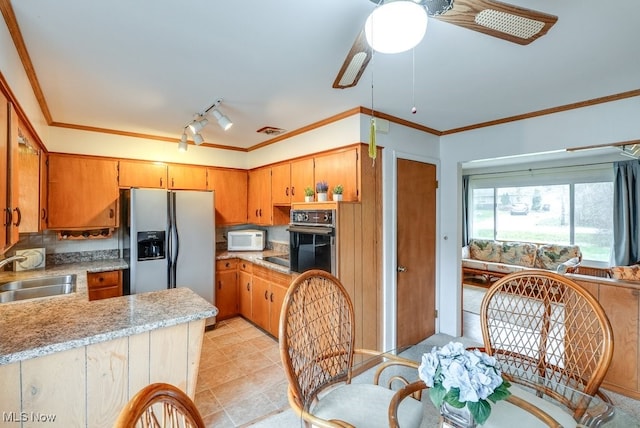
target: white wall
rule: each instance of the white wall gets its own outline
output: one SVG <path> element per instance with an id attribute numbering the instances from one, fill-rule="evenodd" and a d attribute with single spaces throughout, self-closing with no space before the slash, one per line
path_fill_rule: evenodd
<path id="1" fill-rule="evenodd" d="M 459 336 L 461 329 L 460 321 L 461 283 L 460 261 L 461 233 L 461 163 L 473 160 L 545 152 L 568 148 L 607 144 L 640 139 L 640 128 L 637 124 L 640 116 L 640 97 L 627 99 L 515 122 L 444 136 L 440 140 L 441 184 L 440 193 L 447 196 L 440 199 L 440 262 L 439 269 L 441 273 L 439 307 L 443 309 L 440 313 L 440 332 Z"/>

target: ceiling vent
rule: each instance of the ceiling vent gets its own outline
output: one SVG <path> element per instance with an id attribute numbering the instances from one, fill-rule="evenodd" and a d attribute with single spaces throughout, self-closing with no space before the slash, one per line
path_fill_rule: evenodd
<path id="1" fill-rule="evenodd" d="M 274 136 L 279 135 L 287 131 L 284 129 L 270 126 L 266 126 L 264 127 L 259 129 L 255 132 L 262 133 L 263 133 L 270 136 Z"/>

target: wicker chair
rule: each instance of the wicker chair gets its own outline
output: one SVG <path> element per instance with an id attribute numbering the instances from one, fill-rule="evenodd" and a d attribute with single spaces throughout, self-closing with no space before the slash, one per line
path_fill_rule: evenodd
<path id="1" fill-rule="evenodd" d="M 181 390 L 172 385 L 164 383 L 154 383 L 144 388 L 137 393 L 122 410 L 113 428 L 129 428 L 133 427 L 152 428 L 204 428 L 205 424 L 193 401 Z"/>
<path id="2" fill-rule="evenodd" d="M 320 427 L 387 427 L 387 410 L 394 393 L 392 389 L 377 384 L 382 378 L 380 372 L 389 369 L 393 370 L 401 366 L 410 368 L 409 372 L 416 373 L 418 363 L 389 355 L 378 367 L 371 383 L 352 382 L 354 362 L 354 354 L 373 356 L 380 355 L 380 351 L 354 350 L 354 316 L 353 307 L 346 291 L 338 279 L 325 271 L 311 270 L 300 275 L 291 284 L 284 300 L 280 318 L 280 354 L 288 381 L 288 400 L 294 412 L 304 420 L 307 427 L 310 423 Z M 399 408 L 399 418 L 404 427 L 418 427 L 423 415 L 422 403 L 410 397 Z M 408 382 L 403 379 L 403 385 Z"/>
<path id="3" fill-rule="evenodd" d="M 587 403 L 570 396 L 566 387 L 583 392 L 591 396 L 598 394 L 608 402 L 607 396 L 598 391 L 611 361 L 613 350 L 613 334 L 608 318 L 597 300 L 578 284 L 564 276 L 547 271 L 537 270 L 528 270 L 508 275 L 497 281 L 485 294 L 481 307 L 481 325 L 485 351 L 496 358 L 504 375 L 512 381 L 534 389 L 539 396 L 548 396 L 565 405 L 573 414 L 576 421 L 583 417 Z M 607 416 L 600 414 L 591 417 L 602 418 Z"/>

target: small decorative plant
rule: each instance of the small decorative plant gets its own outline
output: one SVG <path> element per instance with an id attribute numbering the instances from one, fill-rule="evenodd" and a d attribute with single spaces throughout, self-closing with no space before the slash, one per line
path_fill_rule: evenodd
<path id="1" fill-rule="evenodd" d="M 306 187 L 304 190 L 305 196 L 314 196 L 314 190 L 310 187 Z"/>
<path id="2" fill-rule="evenodd" d="M 445 403 L 457 409 L 462 409 L 466 406 L 476 422 L 481 425 L 487 420 L 491 411 L 490 400 L 493 404 L 511 395 L 509 390 L 510 384 L 502 378 L 501 373 L 496 367 L 496 359 L 476 349 L 471 351 L 465 349 L 461 343 L 451 342 L 440 348 L 434 347 L 430 353 L 423 354 L 422 362 L 419 368 L 419 376 L 429 388 L 429 395 L 431 400 L 439 410 Z"/>
<path id="3" fill-rule="evenodd" d="M 339 194 L 339 195 L 343 194 L 343 186 L 341 184 L 337 184 L 339 185 L 334 186 L 333 190 L 333 194 Z"/>
<path id="4" fill-rule="evenodd" d="M 319 193 L 327 193 L 328 189 L 328 183 L 325 181 L 320 181 L 316 183 L 316 192 Z"/>

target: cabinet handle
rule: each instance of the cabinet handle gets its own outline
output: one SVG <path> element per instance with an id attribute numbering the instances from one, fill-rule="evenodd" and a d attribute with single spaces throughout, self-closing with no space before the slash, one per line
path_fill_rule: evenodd
<path id="1" fill-rule="evenodd" d="M 101 282 L 105 281 L 104 280 L 104 277 L 98 277 L 98 281 Z"/>
<path id="2" fill-rule="evenodd" d="M 222 287 L 221 281 L 218 281 L 218 289 L 221 289 Z"/>
<path id="3" fill-rule="evenodd" d="M 289 196 L 289 187 L 286 187 L 285 194 L 287 196 Z"/>
<path id="4" fill-rule="evenodd" d="M 6 208 L 4 209 L 5 213 L 5 219 L 3 225 L 5 227 L 10 225 L 11 223 L 11 210 L 10 208 Z"/>
<path id="5" fill-rule="evenodd" d="M 225 268 L 226 266 L 228 268 L 230 265 L 229 261 L 228 263 L 227 261 L 225 264 Z"/>
<path id="6" fill-rule="evenodd" d="M 273 293 L 270 294 L 270 299 L 269 299 L 272 304 L 274 301 Z"/>
<path id="7" fill-rule="evenodd" d="M 256 219 L 259 215 L 258 210 L 259 209 L 256 209 L 255 214 Z"/>
<path id="8" fill-rule="evenodd" d="M 264 295 L 266 301 L 267 299 L 268 301 L 268 291 L 265 291 L 265 297 Z"/>
<path id="9" fill-rule="evenodd" d="M 46 218 L 46 209 L 43 208 L 41 211 L 42 211 L 41 218 L 43 220 L 47 219 Z"/>
<path id="10" fill-rule="evenodd" d="M 259 212 L 259 216 L 262 217 L 262 211 L 260 207 Z"/>
<path id="11" fill-rule="evenodd" d="M 163 187 L 163 179 L 164 178 L 160 177 L 160 187 Z"/>
<path id="12" fill-rule="evenodd" d="M 247 283 L 247 291 L 250 291 L 250 283 Z"/>
<path id="13" fill-rule="evenodd" d="M 174 178 L 172 178 L 171 181 L 171 187 L 174 187 Z"/>
<path id="14" fill-rule="evenodd" d="M 109 218 L 114 218 L 114 214 L 115 215 L 114 209 L 111 208 L 109 211 Z"/>
<path id="15" fill-rule="evenodd" d="M 291 196 L 295 196 L 295 186 L 292 186 L 291 189 Z"/>
<path id="16" fill-rule="evenodd" d="M 20 225 L 21 221 L 21 212 L 18 206 L 14 210 L 17 214 L 17 219 L 15 223 L 13 225 L 17 227 L 18 226 Z"/>

